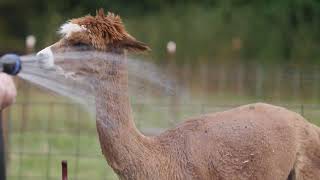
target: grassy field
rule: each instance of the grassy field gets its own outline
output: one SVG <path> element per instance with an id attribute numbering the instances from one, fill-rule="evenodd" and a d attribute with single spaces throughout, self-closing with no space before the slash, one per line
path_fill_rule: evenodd
<path id="1" fill-rule="evenodd" d="M 96 131 L 94 118 L 86 111 L 78 105 L 70 104 L 70 101 L 55 95 L 49 94 L 37 88 L 32 87 L 27 90 L 25 86 L 20 86 L 19 96 L 16 104 L 9 109 L 7 127 L 9 131 L 8 142 L 8 172 L 9 180 L 27 180 L 60 179 L 61 170 L 60 165 L 61 160 L 68 160 L 70 179 L 118 179 L 107 165 L 101 153 Z M 154 98 L 153 100 L 142 102 L 137 99 L 133 98 L 133 106 L 136 123 L 139 129 L 154 128 L 164 129 L 173 126 L 185 118 L 203 113 L 221 111 L 239 105 L 263 100 L 252 97 L 241 96 L 229 94 L 220 94 L 207 98 L 206 103 L 201 103 L 201 100 L 193 101 L 190 99 L 179 99 L 183 104 L 175 105 L 169 101 L 170 98 Z M 320 126 L 320 107 L 313 105 L 303 105 L 296 103 L 281 102 L 281 104 L 286 104 L 291 109 L 302 114 L 308 119 Z M 279 104 L 276 100 L 268 102 Z"/>

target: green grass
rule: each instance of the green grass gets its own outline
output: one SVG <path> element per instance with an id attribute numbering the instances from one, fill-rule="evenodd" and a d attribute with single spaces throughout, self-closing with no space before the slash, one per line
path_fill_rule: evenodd
<path id="1" fill-rule="evenodd" d="M 10 108 L 9 119 L 9 151 L 8 172 L 9 180 L 26 180 L 60 179 L 61 169 L 60 164 L 61 160 L 68 160 L 69 172 L 70 179 L 118 179 L 112 171 L 102 156 L 96 132 L 95 122 L 91 115 L 79 106 L 70 104 L 67 100 L 58 96 L 54 96 L 36 88 L 31 88 L 28 96 L 24 87 L 20 87 L 19 96 L 16 104 Z M 133 105 L 134 115 L 138 128 L 166 128 L 170 127 L 186 118 L 204 113 L 215 112 L 228 109 L 233 106 L 265 100 L 242 95 L 222 94 L 217 95 L 208 97 L 203 100 L 199 98 L 195 101 L 182 99 L 183 104 L 176 106 L 170 104 L 169 98 L 155 98 L 145 103 L 135 104 L 137 100 L 133 98 Z M 320 125 L 320 107 L 305 106 L 302 111 L 300 104 L 288 107 L 300 114 L 303 110 L 303 115 L 315 124 Z M 279 102 L 270 100 L 267 102 L 279 104 Z M 280 104 L 292 104 L 289 100 Z"/>
<path id="2" fill-rule="evenodd" d="M 61 179 L 61 166 L 60 164 L 62 160 L 68 160 L 69 174 L 70 179 L 117 179 L 115 175 L 102 156 L 96 132 L 95 122 L 91 115 L 78 105 L 70 104 L 66 99 L 46 93 L 43 91 L 33 87 L 29 89 L 29 95 L 25 90 L 24 86 L 19 89 L 19 95 L 16 104 L 9 109 L 9 144 L 8 177 L 9 180 L 30 179 Z"/>

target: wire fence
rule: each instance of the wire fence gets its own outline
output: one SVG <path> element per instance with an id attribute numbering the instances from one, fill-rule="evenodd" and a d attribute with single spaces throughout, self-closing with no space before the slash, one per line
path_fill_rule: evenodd
<path id="1" fill-rule="evenodd" d="M 37 108 L 38 105 L 30 103 L 18 103 L 9 111 L 8 124 L 7 149 L 8 179 L 34 179 L 32 180 L 41 179 L 61 179 L 60 164 L 60 160 L 68 160 L 70 169 L 69 172 L 70 179 L 116 179 L 110 168 L 108 168 L 103 156 L 101 155 L 94 123 L 92 119 L 88 121 L 86 113 L 78 106 L 70 104 L 55 103 L 41 104 L 41 108 L 45 107 L 49 108 L 42 115 L 35 112 L 32 113 L 27 110 Z M 287 107 L 298 112 L 304 116 L 315 117 L 315 113 L 320 118 L 320 105 L 302 105 L 291 105 Z M 210 110 L 218 111 L 224 109 L 228 109 L 235 106 L 226 105 L 222 106 L 213 106 L 205 104 L 199 105 L 186 105 L 188 109 L 196 107 L 200 109 L 199 113 L 205 113 Z M 141 126 L 139 128 L 143 131 L 149 128 L 141 125 L 145 119 L 139 119 L 136 123 Z M 157 134 L 165 129 L 164 125 L 163 128 L 159 128 L 153 127 L 153 133 Z M 145 106 L 142 104 L 135 104 L 134 107 Z M 169 128 L 170 123 L 166 124 Z M 147 119 L 151 117 L 144 117 Z M 140 113 L 146 113 L 141 111 Z"/>
<path id="2" fill-rule="evenodd" d="M 61 179 L 61 160 L 68 160 L 70 179 L 78 180 L 85 179 L 95 179 L 108 180 L 117 178 L 104 159 L 101 152 L 97 135 L 94 117 L 80 106 L 60 99 L 56 96 L 49 96 L 46 92 L 31 88 L 25 83 L 19 86 L 19 97 L 17 103 L 5 113 L 3 124 L 5 134 L 7 167 L 7 175 L 9 180 L 54 180 Z M 240 68 L 221 66 L 203 66 L 183 68 L 177 72 L 178 82 L 187 88 L 193 90 L 192 94 L 203 88 L 206 92 L 204 96 L 205 101 L 191 101 L 184 99 L 175 99 L 168 101 L 145 102 L 132 104 L 136 126 L 145 134 L 152 135 L 158 134 L 191 116 L 221 111 L 244 104 L 257 101 L 271 100 L 277 104 L 288 108 L 299 113 L 314 123 L 320 125 L 320 111 L 319 96 L 320 86 L 318 82 L 320 75 L 316 69 L 309 72 L 301 70 L 290 72 L 286 68 L 282 69 L 277 68 L 261 69 L 249 66 Z M 197 76 L 190 72 L 192 68 L 198 69 Z M 218 96 L 207 96 L 211 93 Z M 214 99 L 214 103 L 209 102 Z"/>

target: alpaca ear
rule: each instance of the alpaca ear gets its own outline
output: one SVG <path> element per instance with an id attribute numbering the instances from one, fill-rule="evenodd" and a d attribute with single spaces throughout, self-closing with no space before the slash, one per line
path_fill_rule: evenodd
<path id="1" fill-rule="evenodd" d="M 122 40 L 117 43 L 117 45 L 119 48 L 128 50 L 128 51 L 140 53 L 141 52 L 149 51 L 151 50 L 145 43 L 138 41 L 134 39 L 124 39 L 126 40 Z"/>

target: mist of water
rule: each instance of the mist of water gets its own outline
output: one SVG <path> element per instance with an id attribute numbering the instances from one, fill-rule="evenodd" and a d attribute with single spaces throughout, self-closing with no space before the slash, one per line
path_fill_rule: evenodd
<path id="1" fill-rule="evenodd" d="M 64 71 L 62 68 L 57 65 L 49 68 L 45 66 L 40 62 L 45 62 L 45 57 L 41 57 L 32 55 L 21 56 L 22 64 L 22 69 L 18 76 L 30 82 L 55 93 L 69 98 L 77 103 L 84 105 L 90 112 L 94 112 L 95 108 L 94 101 L 94 96 L 92 84 L 90 77 L 83 78 L 74 76 L 73 72 Z M 163 96 L 171 96 L 175 95 L 174 82 L 167 72 L 163 71 L 158 67 L 150 62 L 136 58 L 127 58 L 128 66 L 129 86 L 130 95 L 139 97 L 137 98 L 140 102 L 147 98 L 147 93 L 154 93 L 161 94 Z M 55 63 L 59 63 L 59 60 L 70 61 L 75 61 L 72 63 L 82 63 L 81 60 L 96 59 L 100 59 L 114 61 L 116 58 L 107 58 L 115 55 L 103 53 L 94 53 L 94 56 L 87 52 L 68 52 L 55 55 Z M 110 88 L 112 91 L 111 83 Z"/>

